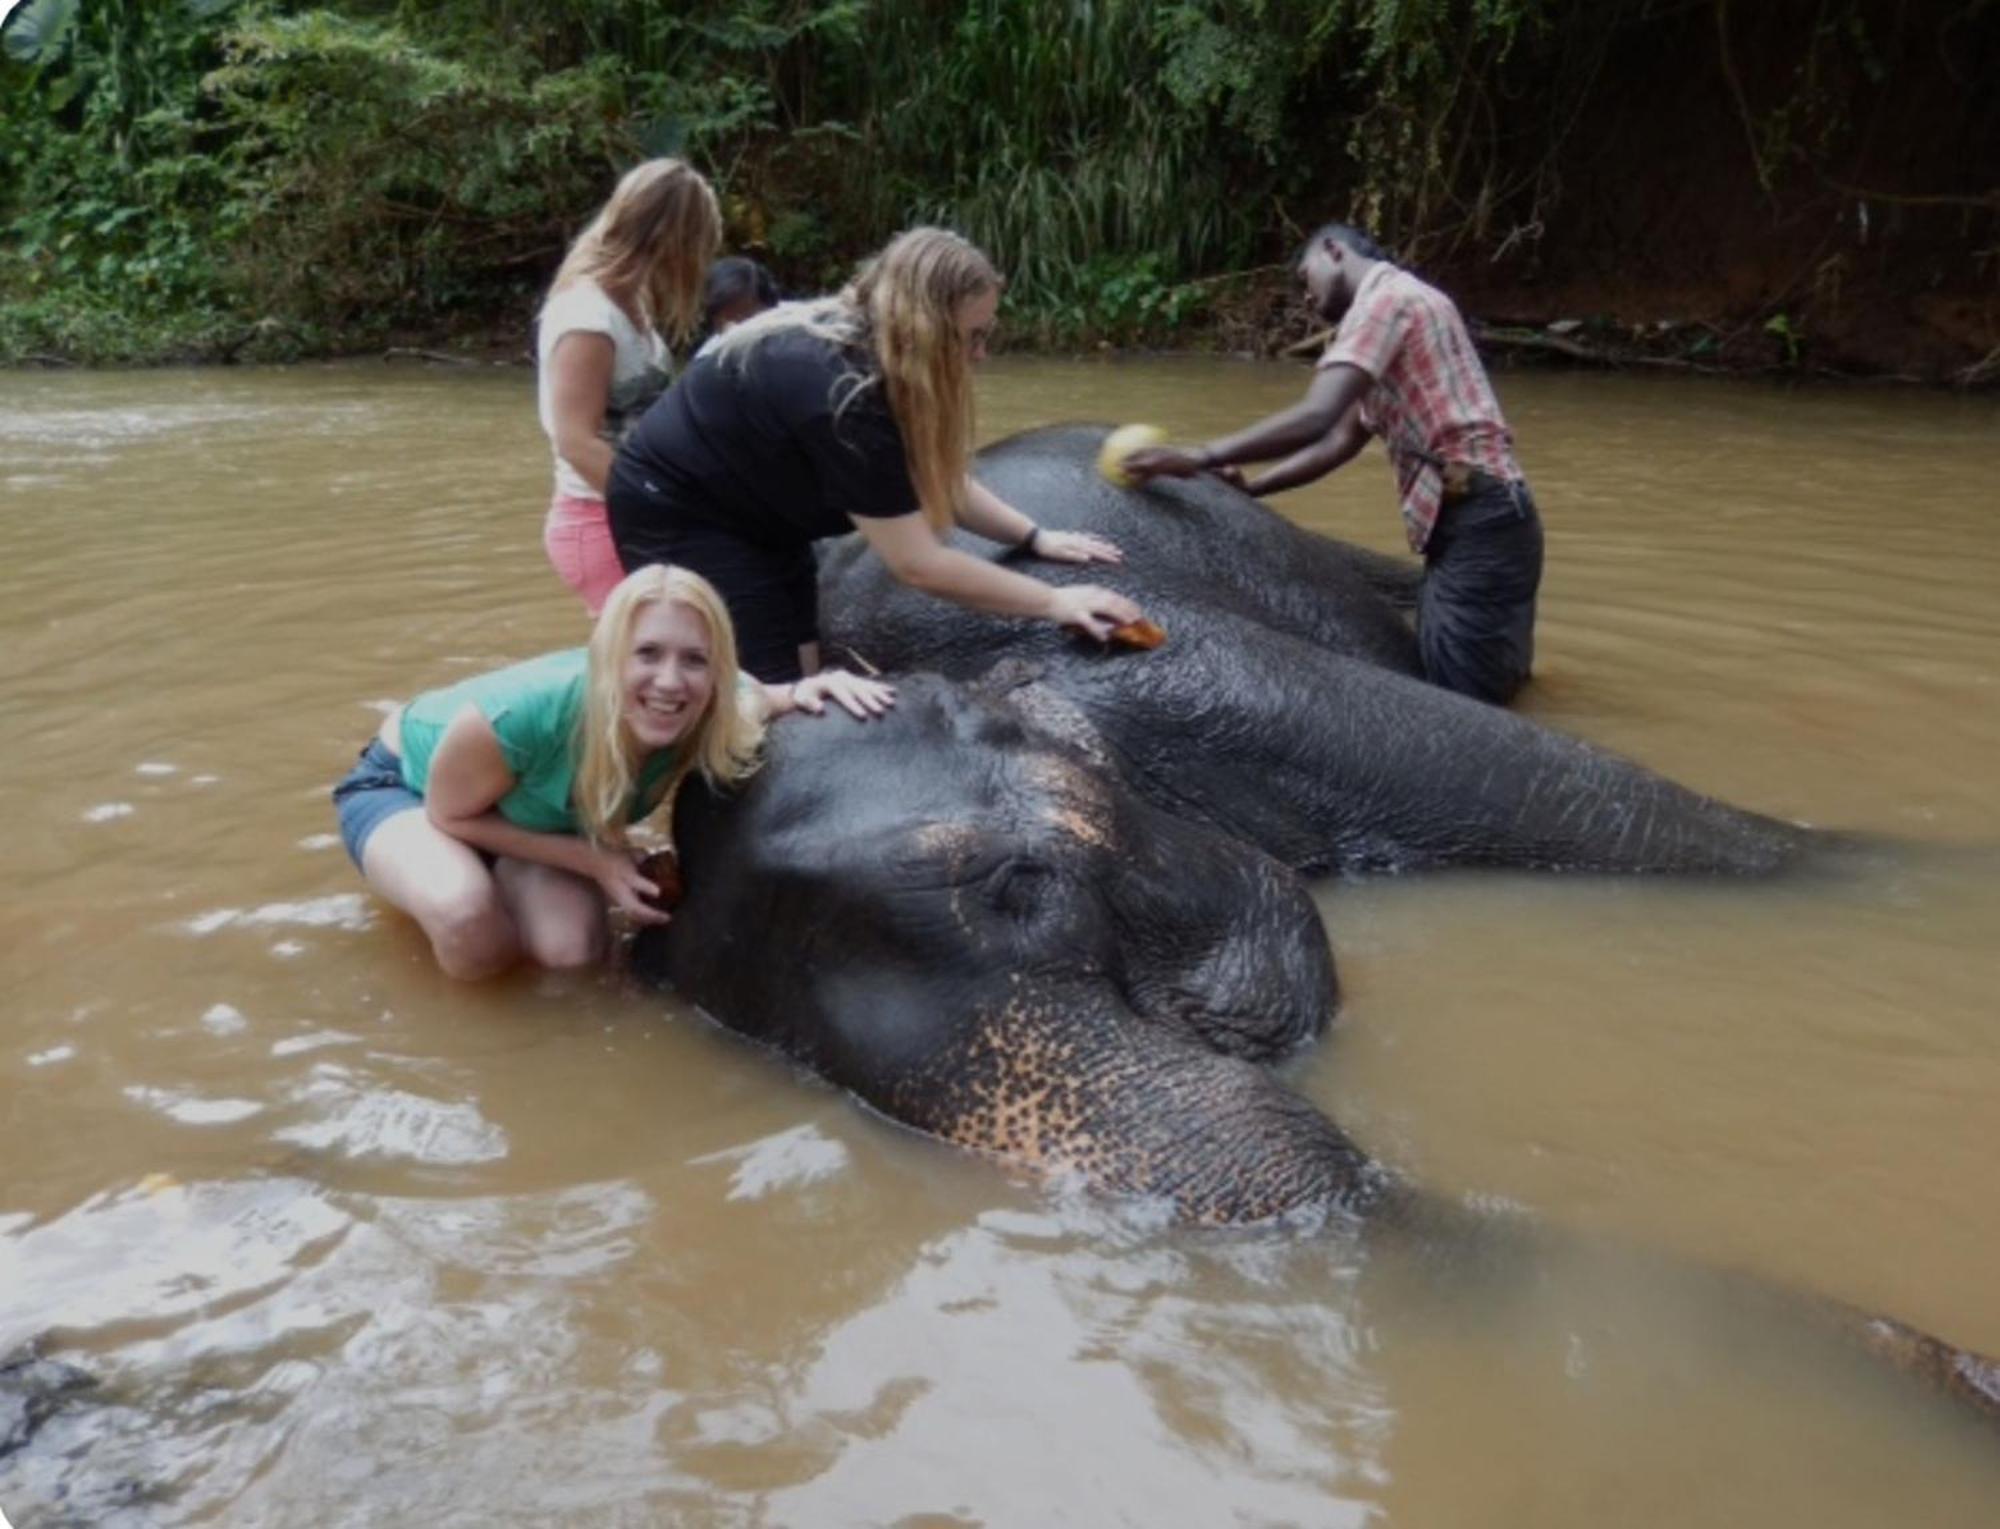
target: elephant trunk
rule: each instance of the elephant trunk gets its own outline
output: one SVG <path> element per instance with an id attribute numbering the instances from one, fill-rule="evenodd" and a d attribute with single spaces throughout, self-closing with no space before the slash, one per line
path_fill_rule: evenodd
<path id="1" fill-rule="evenodd" d="M 1061 994 L 1024 988 L 966 1030 L 961 1040 L 903 1076 L 875 1103 L 896 1118 L 969 1149 L 1058 1177 L 1074 1177 L 1102 1193 L 1167 1201 L 1180 1219 L 1207 1224 L 1250 1223 L 1298 1211 L 1338 1207 L 1366 1210 L 1385 1192 L 1385 1176 L 1323 1113 L 1251 1062 L 1219 1053 L 1182 1029 L 1132 1013 L 1102 988 Z"/>

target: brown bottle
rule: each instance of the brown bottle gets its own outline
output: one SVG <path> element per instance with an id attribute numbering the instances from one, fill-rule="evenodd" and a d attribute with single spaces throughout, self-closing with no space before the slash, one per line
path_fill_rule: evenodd
<path id="1" fill-rule="evenodd" d="M 659 911 L 671 913 L 680 903 L 684 895 L 684 884 L 679 868 L 677 854 L 671 849 L 661 849 L 647 855 L 638 862 L 638 872 L 658 887 L 658 894 L 645 900 Z"/>

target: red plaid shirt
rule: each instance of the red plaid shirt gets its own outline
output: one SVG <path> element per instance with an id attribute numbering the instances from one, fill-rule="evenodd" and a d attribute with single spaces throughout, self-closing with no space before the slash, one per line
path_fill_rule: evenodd
<path id="1" fill-rule="evenodd" d="M 1378 262 L 1363 280 L 1350 307 L 1317 366 L 1322 369 L 1341 363 L 1358 367 L 1373 380 L 1360 405 L 1360 424 L 1385 442 L 1398 481 L 1403 516 L 1410 546 L 1421 553 L 1435 525 L 1441 502 L 1441 466 L 1448 461 L 1462 462 L 1505 481 L 1523 477 L 1512 455 L 1512 437 L 1456 306 L 1442 293 L 1389 262 Z"/>

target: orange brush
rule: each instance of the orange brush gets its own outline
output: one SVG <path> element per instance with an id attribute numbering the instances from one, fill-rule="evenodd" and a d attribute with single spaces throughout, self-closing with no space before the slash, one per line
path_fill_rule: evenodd
<path id="1" fill-rule="evenodd" d="M 1133 621 L 1121 624 L 1111 629 L 1108 639 L 1115 645 L 1140 650 L 1158 649 L 1166 640 L 1167 634 L 1159 625 L 1143 617 Z"/>

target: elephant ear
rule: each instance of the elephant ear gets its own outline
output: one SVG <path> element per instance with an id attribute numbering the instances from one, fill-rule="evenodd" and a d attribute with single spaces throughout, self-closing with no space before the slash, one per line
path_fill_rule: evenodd
<path id="1" fill-rule="evenodd" d="M 1180 1219 L 1209 1224 L 1251 1223 L 1318 1207 L 1364 1208 L 1382 1193 L 1387 1177 L 1313 1104 L 1274 1081 L 1261 1066 L 1212 1051 L 1198 1041 L 1099 1000 L 1087 1007 L 1018 997 L 964 1029 L 961 1038 L 870 1101 L 912 1126 L 974 1151 L 1055 1177 L 1077 1179 L 1101 1193 L 1166 1201 Z"/>

